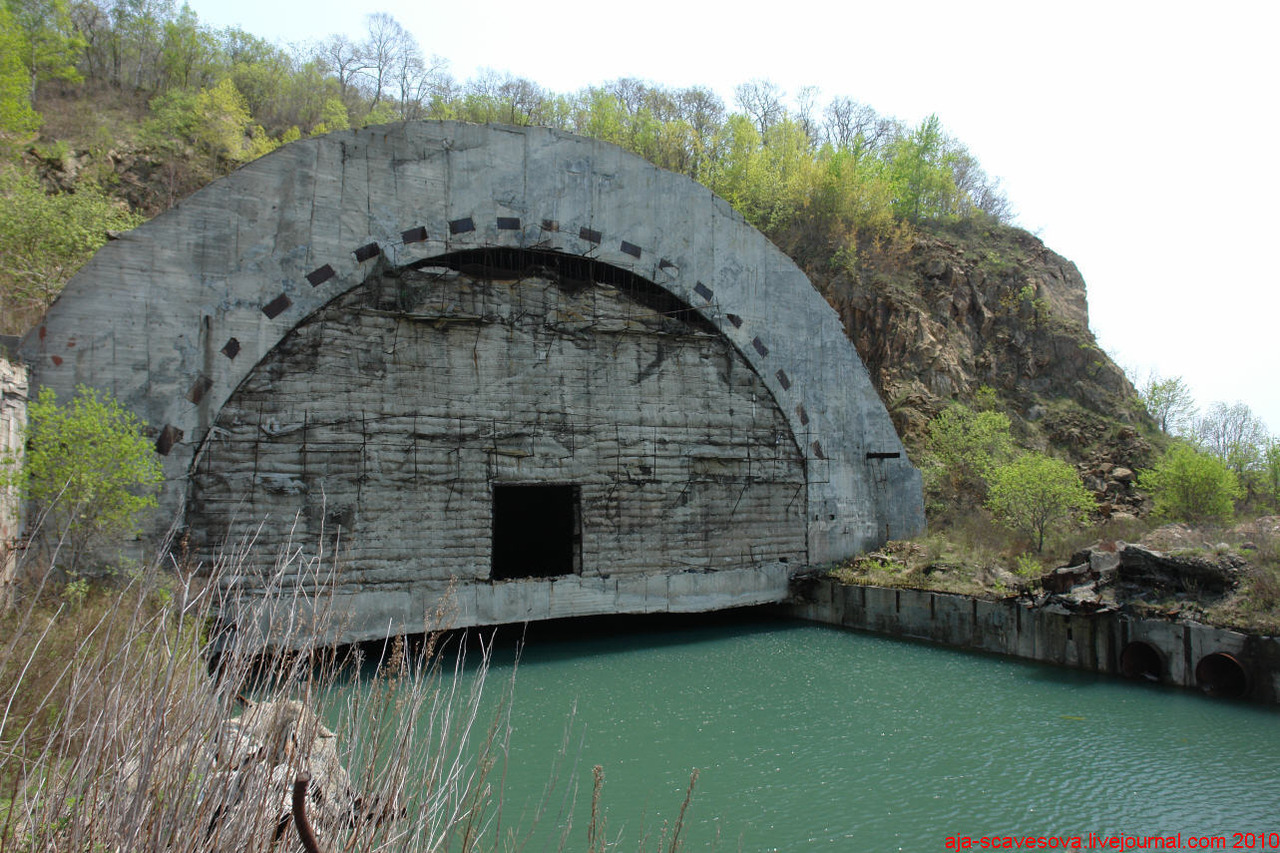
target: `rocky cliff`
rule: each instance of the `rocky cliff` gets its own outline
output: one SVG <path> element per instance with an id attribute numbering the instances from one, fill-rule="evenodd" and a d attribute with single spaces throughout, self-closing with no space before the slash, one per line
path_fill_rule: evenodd
<path id="1" fill-rule="evenodd" d="M 1087 484 L 1104 500 L 1102 512 L 1142 510 L 1142 499 L 1133 489 L 1133 470 L 1152 463 L 1152 427 L 1128 378 L 1098 346 L 1089 328 L 1086 285 L 1077 267 L 1027 231 L 1003 226 L 963 224 L 919 229 L 890 248 L 882 244 L 860 246 L 857 262 L 836 269 L 822 253 L 797 253 L 809 277 L 837 310 L 907 444 L 919 452 L 929 420 L 953 400 L 1007 412 L 1020 444 L 1064 455 L 1075 462 Z"/>

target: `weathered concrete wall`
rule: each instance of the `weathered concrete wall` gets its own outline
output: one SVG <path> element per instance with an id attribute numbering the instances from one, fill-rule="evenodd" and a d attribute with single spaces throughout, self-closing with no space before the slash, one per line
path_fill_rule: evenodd
<path id="1" fill-rule="evenodd" d="M 27 369 L 23 365 L 0 358 L 0 461 L 9 458 L 20 461 L 23 448 L 22 432 L 25 428 L 28 393 Z M 21 530 L 20 504 L 14 491 L 0 487 L 0 607 L 8 600 L 16 566 L 16 548 Z"/>
<path id="2" fill-rule="evenodd" d="M 1280 705 L 1280 638 L 1254 636 L 1198 624 L 1136 619 L 1117 612 L 1086 614 L 1034 607 L 1015 599 L 989 601 L 958 595 L 917 590 L 845 585 L 827 579 L 807 580 L 787 611 L 793 616 L 819 622 L 1102 673 L 1122 675 L 1125 650 L 1138 643 L 1149 646 L 1158 656 L 1159 675 L 1153 676 L 1162 683 L 1189 688 L 1207 688 L 1196 672 L 1207 655 L 1228 655 L 1243 668 L 1246 683 L 1243 698 Z"/>
<path id="3" fill-rule="evenodd" d="M 188 471 L 220 408 L 251 371 L 301 319 L 362 282 L 378 262 L 398 268 L 458 250 L 488 247 L 532 248 L 594 258 L 652 281 L 707 318 L 754 369 L 782 412 L 807 465 L 808 557 L 818 562 L 854 554 L 888 538 L 909 535 L 923 528 L 920 477 L 907 458 L 871 382 L 835 315 L 795 265 L 720 199 L 687 178 L 664 172 L 613 146 L 546 129 L 422 122 L 343 132 L 290 144 L 214 183 L 165 214 L 104 247 L 66 288 L 42 325 L 23 342 L 36 382 L 68 395 L 78 381 L 109 390 L 152 425 L 167 459 L 162 504 L 171 517 L 181 511 Z"/>
<path id="4" fill-rule="evenodd" d="M 256 541 L 236 568 L 243 590 L 269 581 L 276 556 L 288 543 L 308 551 L 324 540 L 339 551 L 343 568 L 335 594 L 383 602 L 373 616 L 362 605 L 342 627 L 342 639 L 368 638 L 417 624 L 450 585 L 460 601 L 480 595 L 469 584 L 482 583 L 487 605 L 464 614 L 469 624 L 602 612 L 643 612 L 778 600 L 786 593 L 786 567 L 806 562 L 804 459 L 762 381 L 721 335 L 638 302 L 621 289 L 588 282 L 555 282 L 540 276 L 493 281 L 443 269 L 374 277 L 304 321 L 265 359 L 222 408 L 195 471 L 189 514 L 193 546 L 209 561 L 224 542 Z M 573 578 L 508 581 L 490 586 L 494 484 L 574 484 L 581 490 L 580 564 Z M 713 572 L 735 579 L 677 578 L 675 587 L 666 576 Z"/>
<path id="5" fill-rule="evenodd" d="M 921 481 L 838 318 L 795 265 L 710 191 L 615 148 L 551 130 L 423 122 L 344 132 L 291 144 L 215 183 L 100 251 L 69 284 L 39 327 L 22 342 L 34 382 L 69 396 L 78 382 L 109 391 L 150 424 L 167 477 L 155 532 L 184 517 L 207 556 L 222 539 L 262 525 L 256 548 L 268 554 L 292 531 L 294 544 L 343 528 L 352 579 L 338 592 L 353 615 L 346 640 L 391 630 L 420 630 L 449 577 L 472 583 L 456 591 L 457 625 L 618 611 L 696 610 L 782 600 L 788 570 L 847 556 L 924 528 Z M 581 489 L 581 566 L 568 577 L 489 584 L 485 579 L 493 484 L 554 481 Z M 607 299 L 589 275 L 590 305 L 547 283 L 523 287 L 437 282 L 423 288 L 440 302 L 383 307 L 363 284 L 399 294 L 410 270 L 478 252 L 563 259 L 612 271 L 659 294 L 675 308 L 634 328 L 610 328 L 640 303 Z M 253 586 L 263 567 L 249 566 L 236 582 Z"/>

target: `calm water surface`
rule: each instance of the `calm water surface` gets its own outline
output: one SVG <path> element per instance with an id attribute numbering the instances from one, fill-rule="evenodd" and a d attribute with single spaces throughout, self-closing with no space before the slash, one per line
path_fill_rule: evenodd
<path id="1" fill-rule="evenodd" d="M 514 684 L 513 723 L 503 823 L 532 814 L 567 742 L 567 766 L 558 773 L 562 786 L 576 769 L 579 789 L 572 849 L 584 848 L 592 765 L 603 765 L 608 834 L 638 844 L 647 832 L 651 842 L 678 813 L 693 767 L 700 773 L 685 829 L 689 850 L 941 850 L 949 835 L 1223 834 L 1280 830 L 1280 715 L 1269 709 L 1210 700 L 1199 695 L 800 623 L 760 621 L 579 636 L 534 636 L 522 652 Z M 510 677 L 515 653 L 499 648 L 488 679 L 493 693 Z M 555 850 L 554 832 L 528 848 Z"/>

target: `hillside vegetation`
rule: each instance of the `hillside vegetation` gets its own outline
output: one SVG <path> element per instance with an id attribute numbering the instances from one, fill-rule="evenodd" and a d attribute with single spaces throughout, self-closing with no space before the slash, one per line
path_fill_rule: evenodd
<path id="1" fill-rule="evenodd" d="M 734 110 L 707 88 L 669 89 L 626 78 L 567 93 L 552 93 L 530 80 L 491 73 L 464 82 L 454 81 L 439 58 L 426 58 L 410 34 L 386 14 L 369 15 L 366 32 L 354 39 L 338 34 L 322 43 L 286 50 L 240 30 L 213 31 L 187 9 L 163 3 L 98 3 L 91 0 L 6 0 L 0 15 L 0 43 L 8 45 L 0 72 L 0 134 L 5 139 L 3 192 L 24 201 L 0 225 L 3 246 L 24 248 L 21 258 L 7 253 L 0 270 L 6 333 L 21 333 L 94 246 L 81 230 L 104 240 L 106 231 L 131 227 L 231 169 L 297 138 L 351 127 L 422 118 L 551 126 L 620 145 L 664 168 L 688 175 L 724 197 L 783 247 L 835 256 L 849 269 L 857 264 L 859 250 L 880 253 L 909 243 L 913 224 L 949 220 L 1005 221 L 1009 205 L 972 156 L 931 117 L 911 128 L 845 96 L 819 107 L 810 93 L 800 92 L 800 107 L 787 107 L 783 92 L 766 80 L 739 85 Z M 79 229 L 74 236 L 48 232 L 38 248 L 30 236 L 55 219 Z M 37 189 L 65 194 L 31 207 Z"/>

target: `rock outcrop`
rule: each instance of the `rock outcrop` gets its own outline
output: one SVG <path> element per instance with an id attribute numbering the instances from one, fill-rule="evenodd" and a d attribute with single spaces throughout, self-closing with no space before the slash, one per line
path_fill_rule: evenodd
<path id="1" fill-rule="evenodd" d="M 1040 578 L 1044 592 L 1038 604 L 1059 605 L 1071 610 L 1118 609 L 1130 603 L 1172 599 L 1177 601 L 1218 597 L 1236 589 L 1246 562 L 1234 552 L 1183 554 L 1164 553 L 1143 545 L 1118 542 L 1103 542 L 1074 554 L 1067 565 L 1047 572 Z"/>
<path id="2" fill-rule="evenodd" d="M 825 270 L 817 259 L 805 269 L 840 315 L 897 425 L 909 442 L 922 436 L 928 421 L 952 400 L 969 401 L 986 385 L 1032 444 L 1052 445 L 1077 461 L 1117 512 L 1135 512 L 1122 471 L 1148 465 L 1151 449 L 1134 428 L 1144 417 L 1132 384 L 1097 344 L 1089 329 L 1085 282 L 1075 265 L 1023 230 L 1001 226 L 958 226 L 917 235 L 907 251 L 885 258 L 868 253 L 855 274 Z"/>

